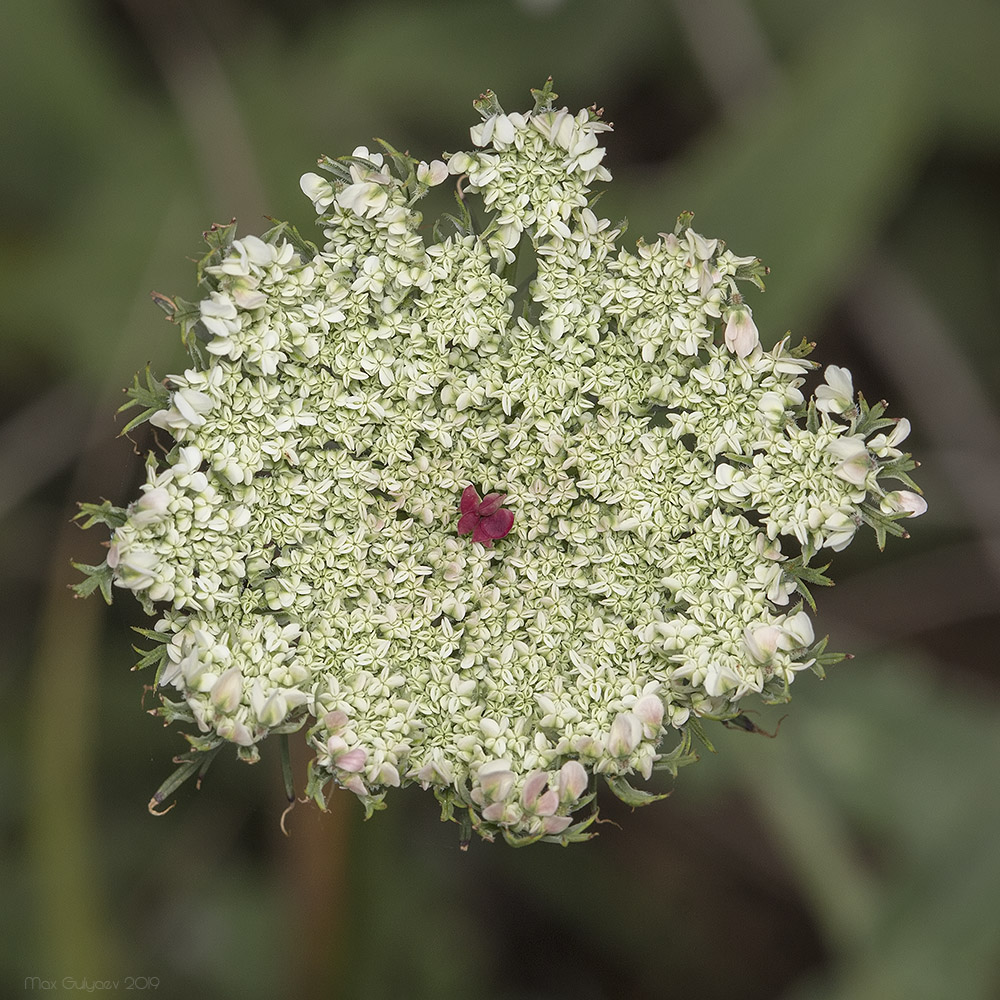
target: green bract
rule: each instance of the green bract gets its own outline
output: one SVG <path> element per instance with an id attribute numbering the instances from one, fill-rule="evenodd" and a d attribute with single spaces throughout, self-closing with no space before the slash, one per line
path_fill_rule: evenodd
<path id="1" fill-rule="evenodd" d="M 194 749 L 163 795 L 229 740 L 250 760 L 264 737 L 307 726 L 312 760 L 309 793 L 323 804 L 330 781 L 356 792 L 371 812 L 390 788 L 415 782 L 434 790 L 446 814 L 490 839 L 500 832 L 511 842 L 582 839 L 594 816 L 592 775 L 601 775 L 629 803 L 648 801 L 626 778 L 685 763 L 700 719 L 737 719 L 746 695 L 783 701 L 798 670 L 831 661 L 795 594 L 827 579 L 809 564 L 821 549 L 842 550 L 865 520 L 883 537 L 924 505 L 915 492 L 883 488 L 887 476 L 904 482 L 913 463 L 897 449 L 909 426 L 856 399 L 849 372 L 833 366 L 809 403 L 799 387 L 813 364 L 783 342 L 765 353 L 738 283 L 761 281 L 763 266 L 695 233 L 683 215 L 674 231 L 631 252 L 619 246 L 620 229 L 594 213 L 590 186 L 610 179 L 597 138 L 609 128 L 594 111 L 554 110 L 548 86 L 529 113 L 505 115 L 490 94 L 478 104 L 485 121 L 471 130 L 475 149 L 428 163 L 362 148 L 301 178 L 326 240 L 320 250 L 283 225 L 259 238 L 217 229 L 199 273 L 205 295 L 197 305 L 159 300 L 183 327 L 194 365 L 163 383 L 136 380 L 131 401 L 177 442 L 167 455 L 150 456 L 143 495 L 126 510 L 85 505 L 85 514 L 114 528 L 106 565 L 90 568 L 81 590 L 127 588 L 156 619 L 144 664 L 156 665 L 165 718 L 195 723 Z M 416 201 L 450 177 L 458 177 L 458 215 L 444 217 L 427 243 Z"/>

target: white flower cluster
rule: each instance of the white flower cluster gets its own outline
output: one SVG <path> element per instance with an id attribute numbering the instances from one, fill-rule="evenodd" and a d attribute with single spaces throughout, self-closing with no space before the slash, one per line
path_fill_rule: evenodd
<path id="1" fill-rule="evenodd" d="M 554 110 L 546 91 L 531 112 L 504 115 L 495 104 L 471 134 L 475 149 L 428 163 L 364 148 L 301 179 L 327 240 L 320 250 L 280 232 L 234 240 L 203 268 L 211 289 L 196 308 L 202 363 L 168 379 L 169 403 L 150 417 L 177 441 L 165 462 L 151 459 L 144 492 L 115 528 L 107 563 L 117 586 L 133 590 L 152 615 L 163 646 L 158 682 L 181 692 L 174 714 L 190 713 L 208 746 L 226 739 L 245 748 L 311 720 L 312 791 L 320 801 L 331 779 L 375 809 L 388 788 L 417 782 L 487 838 L 572 840 L 585 836 L 592 774 L 623 790 L 625 776 L 677 764 L 661 745 L 672 728 L 686 737 L 700 718 L 733 718 L 746 694 L 781 700 L 798 671 L 823 662 L 809 616 L 792 599 L 818 549 L 844 549 L 864 519 L 883 531 L 924 506 L 916 492 L 883 489 L 879 479 L 913 467 L 897 448 L 909 427 L 856 400 L 849 372 L 833 366 L 808 405 L 800 388 L 812 364 L 782 343 L 765 352 L 736 281 L 760 276 L 761 265 L 693 232 L 683 216 L 676 230 L 632 252 L 619 247 L 620 230 L 594 213 L 590 185 L 610 178 L 597 137 L 609 128 L 594 111 Z M 445 239 L 426 243 L 415 202 L 450 176 L 459 176 L 460 200 L 482 199 Z M 501 525 L 472 538 L 458 530 L 463 491 L 477 487 L 462 509 L 469 525 Z M 520 290 L 514 273 L 534 268 Z"/>

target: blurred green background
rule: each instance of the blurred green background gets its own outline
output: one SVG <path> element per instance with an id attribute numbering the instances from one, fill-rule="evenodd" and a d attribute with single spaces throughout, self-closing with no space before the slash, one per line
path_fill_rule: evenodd
<path id="1" fill-rule="evenodd" d="M 68 996 L 97 978 L 171 997 L 560 998 L 677 997 L 810 1000 L 989 1000 L 1000 995 L 1000 709 L 997 638 L 1000 621 L 1000 293 L 1000 8 L 984 0 L 817 3 L 806 0 L 384 0 L 380 4 L 313 0 L 6 0 L 0 7 L 0 561 L 3 573 L 0 696 L 0 996 L 20 996 L 37 976 Z M 849 365 L 860 390 L 910 418 L 930 512 L 880 557 L 868 532 L 834 562 L 837 589 L 820 593 L 819 631 L 858 656 L 822 681 L 803 675 L 778 740 L 719 730 L 717 754 L 682 772 L 672 799 L 633 814 L 609 798 L 599 839 L 564 850 L 543 844 L 522 851 L 476 842 L 465 855 L 428 796 L 404 793 L 366 825 L 352 797 L 335 795 L 329 815 L 300 805 L 279 832 L 283 799 L 276 747 L 255 768 L 220 758 L 202 789 L 182 788 L 176 809 L 154 820 L 145 805 L 184 743 L 141 710 L 143 677 L 129 675 L 134 602 L 72 601 L 70 560 L 100 561 L 100 533 L 69 525 L 77 500 L 134 498 L 146 439 L 115 439 L 120 390 L 147 361 L 161 374 L 184 364 L 177 333 L 149 302 L 150 289 L 192 296 L 201 230 L 236 216 L 243 232 L 262 232 L 268 214 L 310 229 L 312 212 L 297 183 L 319 153 L 342 154 L 378 135 L 426 159 L 467 145 L 473 98 L 490 86 L 508 110 L 523 109 L 548 74 L 571 109 L 597 102 L 615 124 L 607 161 L 615 177 L 601 210 L 630 220 L 629 239 L 670 228 L 681 209 L 696 211 L 696 229 L 772 266 L 767 294 L 751 299 L 765 341 L 792 332 L 818 341 L 817 361 Z M 767 709 L 758 722 L 772 728 L 783 713 Z"/>

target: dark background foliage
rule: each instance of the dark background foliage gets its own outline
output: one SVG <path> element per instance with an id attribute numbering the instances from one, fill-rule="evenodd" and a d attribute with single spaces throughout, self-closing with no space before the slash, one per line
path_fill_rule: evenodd
<path id="1" fill-rule="evenodd" d="M 789 1000 L 986 999 L 1000 995 L 1000 890 L 997 657 L 1000 465 L 997 226 L 1000 216 L 1000 9 L 986 0 L 816 3 L 799 0 L 424 0 L 420 3 L 233 0 L 9 0 L 0 7 L 0 304 L 0 561 L 2 568 L 0 711 L 0 994 L 18 995 L 32 976 L 57 981 L 68 996 L 85 979 L 157 978 L 159 996 L 437 998 L 781 997 Z M 72 601 L 70 560 L 100 561 L 99 535 L 68 524 L 80 498 L 126 502 L 136 494 L 146 439 L 117 439 L 113 413 L 132 374 L 148 362 L 161 374 L 184 364 L 177 335 L 150 304 L 149 289 L 191 296 L 199 231 L 236 215 L 244 233 L 266 229 L 265 215 L 312 225 L 297 179 L 322 152 L 339 155 L 378 135 L 426 159 L 466 145 L 472 98 L 489 86 L 512 111 L 550 74 L 571 109 L 598 102 L 617 127 L 607 144 L 614 180 L 601 211 L 651 238 L 689 208 L 700 231 L 772 266 L 768 292 L 751 300 L 764 340 L 815 338 L 819 362 L 849 365 L 862 392 L 909 416 L 931 511 L 880 557 L 869 534 L 835 559 L 836 590 L 820 593 L 819 630 L 858 655 L 821 681 L 803 675 L 778 739 L 718 731 L 717 752 L 681 774 L 672 799 L 633 814 L 609 799 L 599 839 L 567 849 L 476 844 L 464 855 L 427 795 L 407 791 L 366 825 L 350 795 L 334 795 L 328 815 L 299 805 L 280 834 L 281 782 L 274 747 L 255 768 L 220 759 L 200 791 L 185 787 L 168 816 L 153 820 L 144 808 L 183 742 L 141 711 L 143 676 L 129 676 L 132 602 Z M 783 713 L 767 710 L 758 719 L 770 729 Z"/>

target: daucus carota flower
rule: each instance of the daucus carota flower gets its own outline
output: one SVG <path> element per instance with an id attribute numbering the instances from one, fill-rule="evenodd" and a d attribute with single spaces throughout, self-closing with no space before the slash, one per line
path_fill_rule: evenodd
<path id="1" fill-rule="evenodd" d="M 782 701 L 799 671 L 833 662 L 797 595 L 826 580 L 810 563 L 822 549 L 844 549 L 864 522 L 883 538 L 926 507 L 907 474 L 914 464 L 897 447 L 910 428 L 855 395 L 850 372 L 832 365 L 812 399 L 801 388 L 813 364 L 784 341 L 766 351 L 740 286 L 761 281 L 763 265 L 693 231 L 688 214 L 654 242 L 622 247 L 620 229 L 595 214 L 592 184 L 610 180 L 599 139 L 609 128 L 594 110 L 557 109 L 548 85 L 528 112 L 506 114 L 489 93 L 476 103 L 484 120 L 471 131 L 475 148 L 426 161 L 363 147 L 302 177 L 301 186 L 319 213 L 320 247 L 281 224 L 259 238 L 213 229 L 198 304 L 158 299 L 181 325 L 193 364 L 160 383 L 148 375 L 130 390 L 131 403 L 176 442 L 166 454 L 150 455 L 142 495 L 126 508 L 84 504 L 87 517 L 113 529 L 106 563 L 89 568 L 79 591 L 130 589 L 155 621 L 141 665 L 155 665 L 165 718 L 195 726 L 186 774 L 227 742 L 252 761 L 265 738 L 305 727 L 313 755 L 308 791 L 321 805 L 333 784 L 352 791 L 373 812 L 392 788 L 414 783 L 435 793 L 446 815 L 490 839 L 573 841 L 589 836 L 597 775 L 628 803 L 648 800 L 627 781 L 686 763 L 703 720 L 738 720 L 745 697 Z M 443 220 L 429 239 L 415 204 L 451 175 L 477 213 Z"/>

